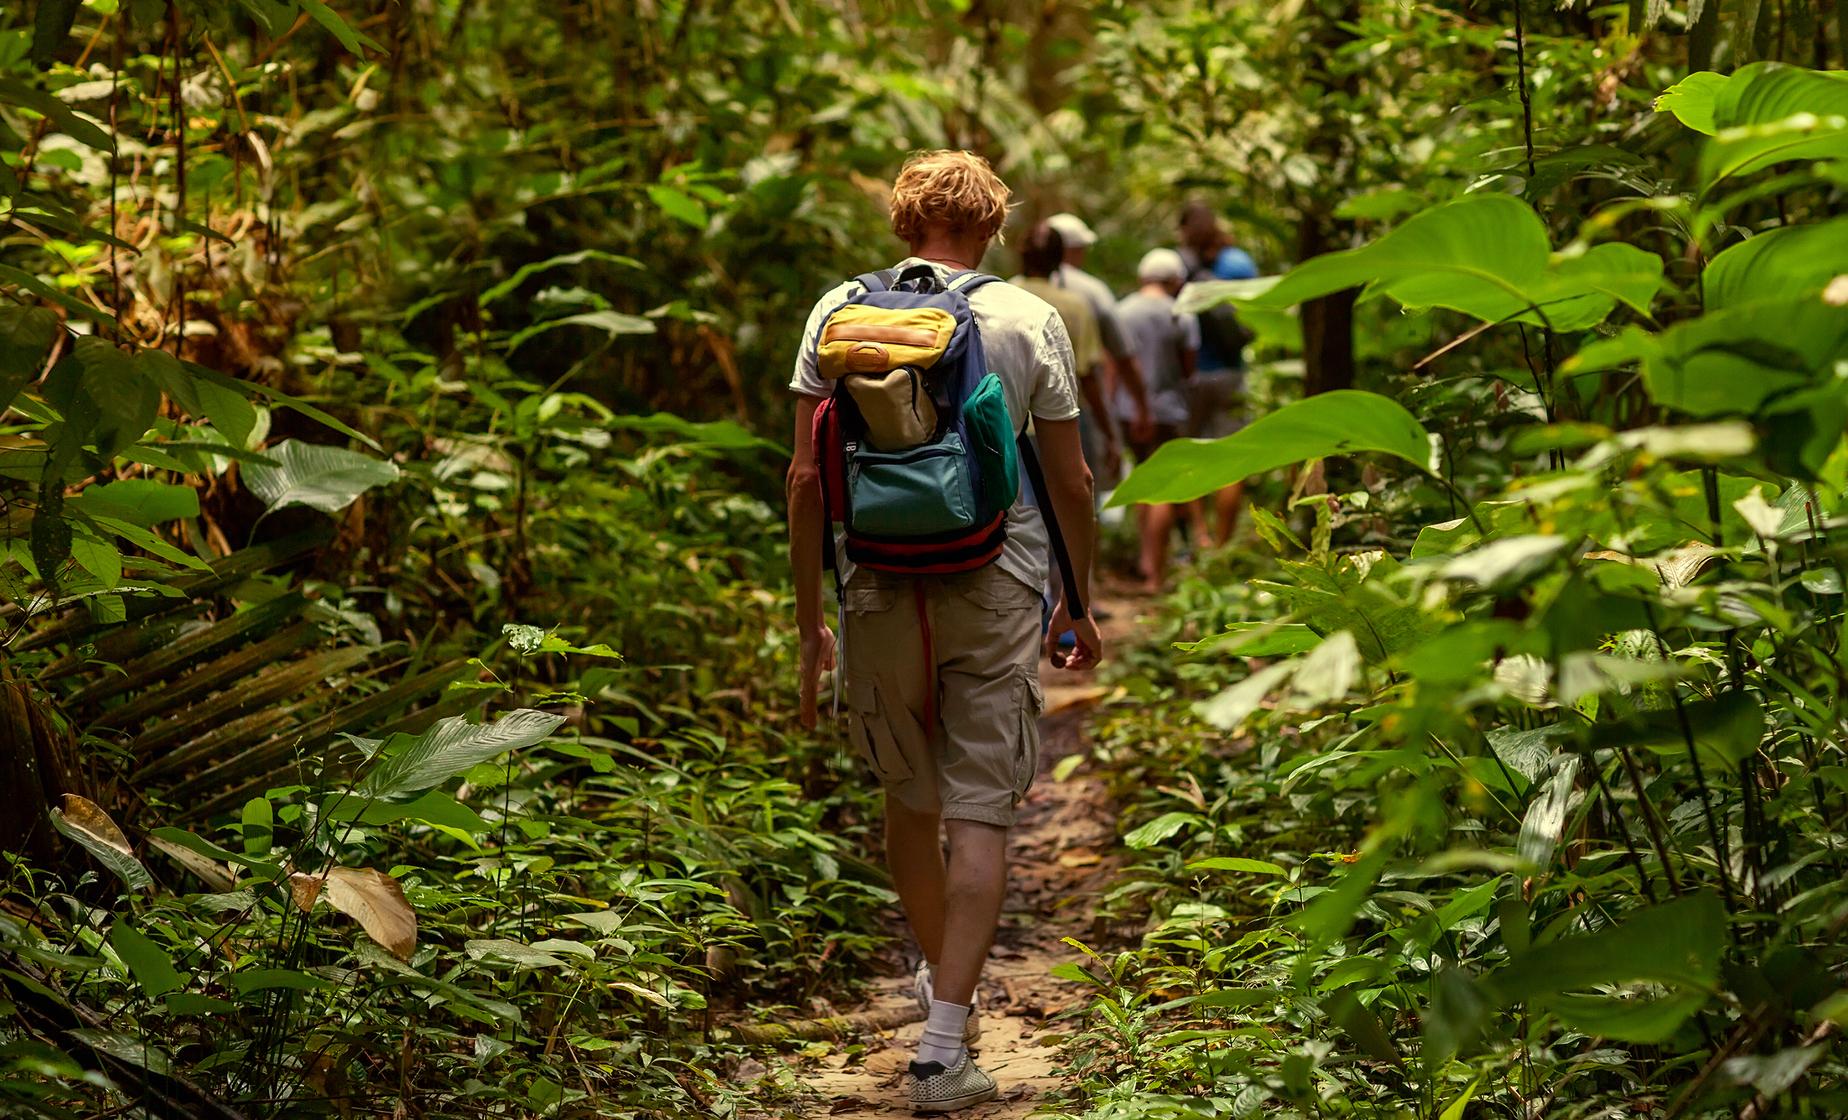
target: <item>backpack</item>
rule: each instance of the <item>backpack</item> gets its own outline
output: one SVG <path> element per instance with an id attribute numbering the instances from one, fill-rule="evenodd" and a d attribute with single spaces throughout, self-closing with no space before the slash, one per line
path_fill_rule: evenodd
<path id="1" fill-rule="evenodd" d="M 819 374 L 835 387 L 814 413 L 813 431 L 823 499 L 824 560 L 840 589 L 842 578 L 835 563 L 834 526 L 843 527 L 848 559 L 869 569 L 910 575 L 949 574 L 975 570 L 997 560 L 1006 537 L 1006 513 L 1019 495 L 1021 469 L 1043 499 L 1044 481 L 1031 441 L 1010 417 L 1000 376 L 988 368 L 978 325 L 968 304 L 968 294 L 999 278 L 963 270 L 944 281 L 933 267 L 921 264 L 855 277 L 860 290 L 824 317 L 815 339 Z M 1040 503 L 1074 617 L 1083 617 L 1063 541 L 1050 501 Z"/>

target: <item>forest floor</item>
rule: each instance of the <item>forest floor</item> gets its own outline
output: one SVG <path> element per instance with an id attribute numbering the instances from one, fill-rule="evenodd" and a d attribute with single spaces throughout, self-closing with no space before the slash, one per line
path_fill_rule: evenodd
<path id="1" fill-rule="evenodd" d="M 1095 947 L 1112 939 L 1097 913 L 1097 900 L 1113 879 L 1119 813 L 1102 777 L 1078 772 L 1056 782 L 1051 774 L 1060 759 L 1084 750 L 1092 709 L 1106 691 L 1092 673 L 1057 670 L 1041 663 L 1046 703 L 1042 717 L 1039 775 L 1027 799 L 1013 841 L 1009 893 L 997 938 L 980 985 L 983 1033 L 972 1052 L 1001 1088 L 997 1101 L 957 1114 L 972 1120 L 1012 1120 L 1029 1116 L 1046 1096 L 1059 1088 L 1057 1035 L 1066 1031 L 1057 1016 L 1083 1001 L 1080 987 L 1051 977 L 1051 967 L 1078 955 L 1061 938 L 1072 937 Z M 868 1001 L 843 1011 L 899 1026 L 862 1035 L 862 1050 L 831 1049 L 817 1056 L 790 1056 L 785 1059 L 809 1101 L 798 1117 L 885 1118 L 912 1114 L 901 1094 L 902 1074 L 918 1043 L 923 1024 L 912 994 L 911 966 L 916 953 L 900 919 L 894 916 L 894 947 Z M 1149 600 L 1129 596 L 1120 588 L 1106 588 L 1100 598 L 1107 651 L 1122 651 L 1135 637 L 1137 618 L 1153 606 Z"/>

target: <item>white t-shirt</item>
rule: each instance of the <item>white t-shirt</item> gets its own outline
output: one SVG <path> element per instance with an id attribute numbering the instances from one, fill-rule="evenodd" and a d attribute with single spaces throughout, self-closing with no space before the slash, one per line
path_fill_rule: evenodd
<path id="1" fill-rule="evenodd" d="M 1061 317 L 1047 301 L 1006 283 L 990 283 L 976 289 L 968 298 L 991 370 L 1000 376 L 1009 413 L 1017 429 L 1024 429 L 1029 417 L 1051 421 L 1071 420 L 1080 413 L 1072 347 Z M 1035 590 L 1044 586 L 1049 568 L 1047 532 L 1040 512 L 1027 501 L 1028 487 L 1023 477 L 1021 495 L 1007 513 L 1007 537 L 997 564 Z M 834 386 L 818 374 L 816 337 L 823 319 L 859 289 L 850 281 L 834 287 L 817 302 L 808 317 L 789 387 L 798 393 L 825 398 Z M 907 258 L 893 267 L 898 270 L 927 262 L 947 279 L 954 270 L 916 258 Z M 838 559 L 843 580 L 853 572 L 844 554 L 844 544 L 837 539 Z"/>

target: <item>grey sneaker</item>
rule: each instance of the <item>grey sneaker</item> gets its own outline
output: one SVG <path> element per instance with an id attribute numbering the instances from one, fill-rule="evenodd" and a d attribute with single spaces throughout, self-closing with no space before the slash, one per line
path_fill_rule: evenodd
<path id="1" fill-rule="evenodd" d="M 909 1064 L 906 1094 L 909 1104 L 915 1112 L 930 1113 L 950 1112 L 996 1099 L 998 1091 L 995 1081 L 977 1066 L 966 1051 L 957 1065 L 948 1069 L 936 1062 L 921 1063 L 914 1061 Z"/>
<path id="2" fill-rule="evenodd" d="M 920 961 L 914 974 L 914 995 L 921 1012 L 928 1017 L 933 999 L 934 982 L 931 967 L 928 961 Z M 974 1045 L 980 1039 L 982 1031 L 980 1020 L 981 1002 L 978 990 L 975 996 L 971 1012 L 966 1022 L 963 1034 L 964 1046 Z"/>

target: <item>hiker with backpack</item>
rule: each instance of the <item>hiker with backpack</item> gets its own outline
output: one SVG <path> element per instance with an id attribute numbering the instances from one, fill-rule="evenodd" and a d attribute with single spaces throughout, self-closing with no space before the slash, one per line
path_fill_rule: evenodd
<path id="1" fill-rule="evenodd" d="M 975 993 L 1006 895 L 1007 839 L 1037 766 L 1041 644 L 1057 668 L 1090 669 L 1102 658 L 1102 638 L 1086 611 L 1094 530 L 1092 480 L 1081 453 L 1072 349 L 1059 314 L 1041 299 L 975 270 L 1007 217 L 1009 191 L 983 158 L 967 152 L 934 150 L 908 159 L 891 189 L 891 226 L 910 254 L 892 267 L 842 283 L 822 297 L 808 318 L 790 386 L 799 394 L 788 483 L 790 556 L 796 590 L 801 669 L 799 719 L 815 726 L 820 675 L 839 662 L 851 738 L 885 794 L 887 859 L 904 911 L 923 954 L 913 984 L 926 1026 L 903 1091 L 915 1111 L 944 1112 L 994 1099 L 997 1087 L 967 1051 L 980 1032 Z M 1049 543 L 1060 567 L 1063 592 L 1046 625 L 1041 596 Z M 839 605 L 840 642 L 823 617 L 823 568 L 833 573 Z M 1031 421 L 1045 470 L 1025 429 Z"/>
<path id="2" fill-rule="evenodd" d="M 1184 433 L 1192 438 L 1217 439 L 1238 430 L 1245 424 L 1245 347 L 1251 337 L 1230 304 L 1221 304 L 1198 312 L 1200 343 L 1196 373 L 1189 385 L 1189 420 Z M 1189 282 L 1256 278 L 1258 271 L 1250 254 L 1234 245 L 1213 207 L 1196 198 L 1184 206 L 1178 224 L 1180 253 L 1187 268 Z M 1192 507 L 1194 543 L 1203 551 L 1226 544 L 1234 531 L 1242 503 L 1243 483 L 1234 483 Z M 1217 525 L 1207 524 L 1209 507 Z"/>

